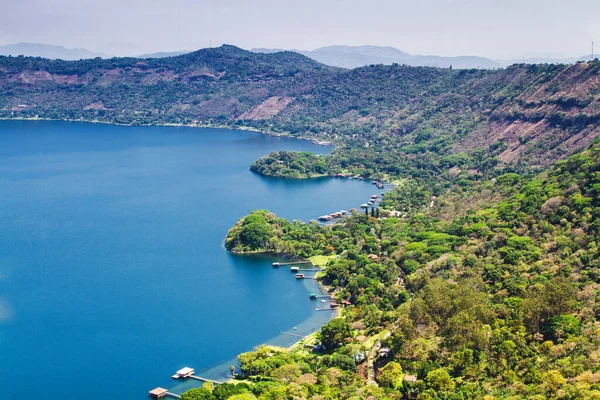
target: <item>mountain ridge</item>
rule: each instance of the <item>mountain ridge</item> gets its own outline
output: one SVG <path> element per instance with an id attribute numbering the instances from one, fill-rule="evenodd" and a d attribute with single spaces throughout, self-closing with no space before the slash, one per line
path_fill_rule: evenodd
<path id="1" fill-rule="evenodd" d="M 405 52 L 391 46 L 375 46 L 371 45 L 355 46 L 334 45 L 321 47 L 310 51 L 293 49 L 289 50 L 298 52 L 325 64 L 349 69 L 374 64 L 380 64 L 389 65 L 395 63 L 416 66 L 428 66 L 446 68 L 451 67 L 460 69 L 481 68 L 501 68 L 516 64 L 571 64 L 582 61 L 591 61 L 592 55 L 565 58 L 555 57 L 526 57 L 507 59 L 493 59 L 485 57 L 464 55 L 458 56 L 414 55 Z M 255 48 L 250 51 L 266 53 L 286 51 L 282 49 Z"/>
<path id="2" fill-rule="evenodd" d="M 284 133 L 338 144 L 339 165 L 366 176 L 377 174 L 400 175 L 423 163 L 424 156 L 441 171 L 451 167 L 442 161 L 446 154 L 463 154 L 453 162 L 461 169 L 487 170 L 501 164 L 545 166 L 583 148 L 600 135 L 600 101 L 597 78 L 600 62 L 565 65 L 517 65 L 501 70 L 450 70 L 446 68 L 374 65 L 349 70 L 331 67 L 294 52 L 261 54 L 226 45 L 168 58 L 150 59 L 122 58 L 70 61 L 0 57 L 0 118 L 50 118 L 110 122 L 124 124 L 167 124 L 243 126 L 267 132 Z"/>
<path id="3" fill-rule="evenodd" d="M 310 51 L 296 50 L 291 50 L 305 55 L 327 65 L 351 69 L 372 64 L 380 64 L 389 65 L 394 63 L 415 66 L 425 66 L 447 68 L 451 67 L 467 69 L 474 68 L 498 68 L 503 66 L 493 60 L 484 57 L 472 56 L 467 56 L 445 57 L 433 55 L 412 55 L 390 46 L 376 46 L 372 45 L 356 46 L 333 45 L 318 48 Z M 250 50 L 264 53 L 280 51 L 282 49 L 273 49 L 259 48 Z"/>
<path id="4" fill-rule="evenodd" d="M 9 56 L 21 56 L 40 57 L 52 59 L 75 60 L 96 58 L 97 57 L 106 58 L 111 57 L 104 53 L 91 51 L 83 48 L 67 48 L 62 46 L 33 43 L 21 42 L 14 44 L 9 44 L 0 46 L 0 55 Z"/>

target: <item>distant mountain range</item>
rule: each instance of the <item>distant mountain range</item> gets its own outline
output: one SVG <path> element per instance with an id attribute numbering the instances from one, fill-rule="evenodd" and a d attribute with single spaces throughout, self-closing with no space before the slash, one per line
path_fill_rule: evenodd
<path id="1" fill-rule="evenodd" d="M 182 51 L 160 52 L 145 54 L 143 54 L 136 57 L 141 58 L 161 58 L 172 57 L 190 53 L 193 51 L 186 50 Z"/>
<path id="2" fill-rule="evenodd" d="M 446 68 L 452 67 L 461 69 L 468 68 L 499 68 L 504 65 L 488 58 L 473 56 L 444 57 L 432 55 L 412 55 L 402 51 L 393 47 L 371 46 L 343 46 L 339 45 L 322 47 L 311 51 L 291 50 L 302 54 L 324 64 L 350 69 L 367 65 L 376 64 L 384 64 L 389 65 L 394 63 L 415 66 L 428 66 Z M 283 51 L 279 49 L 268 49 L 261 48 L 250 50 L 254 52 L 269 53 Z"/>
<path id="3" fill-rule="evenodd" d="M 312 51 L 292 50 L 324 64 L 350 69 L 367 65 L 378 64 L 390 65 L 394 63 L 413 66 L 427 66 L 445 68 L 453 67 L 459 69 L 481 68 L 488 69 L 504 67 L 515 64 L 541 64 L 545 63 L 564 64 L 570 64 L 580 61 L 590 61 L 591 55 L 575 58 L 530 58 L 502 60 L 493 60 L 488 58 L 476 56 L 463 56 L 447 57 L 432 55 L 412 55 L 390 46 L 344 46 L 338 45 L 318 48 Z M 250 50 L 259 53 L 273 53 L 286 50 L 282 49 L 256 48 Z"/>
<path id="4" fill-rule="evenodd" d="M 88 59 L 99 57 L 106 58 L 111 56 L 99 52 L 95 52 L 82 48 L 72 49 L 61 46 L 33 43 L 18 43 L 0 46 L 0 55 L 9 56 L 17 56 L 21 55 L 25 56 L 40 57 L 51 59 L 73 60 Z"/>
<path id="5" fill-rule="evenodd" d="M 489 69 L 500 68 L 515 64 L 532 64 L 555 63 L 570 64 L 580 61 L 587 61 L 591 59 L 591 55 L 569 58 L 527 58 L 503 60 L 493 60 L 488 58 L 476 56 L 462 56 L 448 57 L 432 55 L 413 55 L 389 46 L 350 46 L 337 45 L 323 47 L 307 51 L 270 48 L 256 48 L 249 50 L 255 53 L 274 53 L 286 51 L 292 51 L 306 56 L 325 65 L 350 69 L 375 64 L 382 64 L 386 65 L 397 64 L 415 66 L 426 66 L 444 68 L 468 69 L 475 68 Z M 96 58 L 111 58 L 112 56 L 104 53 L 91 51 L 83 48 L 71 49 L 60 46 L 34 43 L 19 43 L 0 46 L 0 55 L 9 55 L 16 56 L 21 55 L 53 59 L 74 60 Z M 160 52 L 130 56 L 140 58 L 161 58 L 178 56 L 192 52 L 187 50 L 178 51 Z"/>

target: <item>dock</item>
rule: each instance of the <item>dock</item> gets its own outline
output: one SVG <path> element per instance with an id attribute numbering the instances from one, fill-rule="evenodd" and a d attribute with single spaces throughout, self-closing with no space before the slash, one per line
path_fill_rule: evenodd
<path id="1" fill-rule="evenodd" d="M 218 384 L 222 384 L 223 382 L 210 379 L 194 375 L 196 371 L 192 368 L 188 367 L 184 367 L 176 372 L 172 377 L 174 379 L 192 379 L 204 382 L 210 382 L 216 385 Z M 178 399 L 182 396 L 169 392 L 166 388 L 158 387 L 148 392 L 149 397 L 156 399 L 164 398 L 165 397 Z"/>
<path id="2" fill-rule="evenodd" d="M 311 264 L 311 261 L 307 260 L 306 261 L 302 261 L 284 262 L 273 262 L 272 265 L 273 267 L 277 267 L 287 265 L 306 264 Z"/>
<path id="3" fill-rule="evenodd" d="M 291 333 L 283 331 L 280 331 L 280 334 L 283 334 L 291 336 L 300 338 L 304 338 L 305 336 L 298 334 Z"/>
<path id="4" fill-rule="evenodd" d="M 217 381 L 202 377 L 194 375 L 192 375 L 188 378 L 204 382 L 211 382 L 216 385 L 218 384 L 222 384 L 224 382 L 218 381 Z"/>
<path id="5" fill-rule="evenodd" d="M 335 308 L 327 307 L 329 308 L 317 308 L 314 310 L 319 311 L 333 311 L 337 309 Z"/>
<path id="6" fill-rule="evenodd" d="M 174 379 L 192 379 L 204 382 L 211 382 L 214 384 L 220 384 L 224 382 L 217 381 L 210 379 L 198 376 L 195 375 L 195 371 L 193 368 L 185 367 L 175 373 L 172 377 Z"/>
<path id="7" fill-rule="evenodd" d="M 181 396 L 170 392 L 166 389 L 159 387 L 157 387 L 149 392 L 149 396 L 156 399 L 166 397 L 174 398 L 178 399 L 182 397 Z"/>
<path id="8" fill-rule="evenodd" d="M 308 279 L 316 279 L 316 276 L 305 276 L 304 274 L 298 273 L 300 274 L 296 274 L 296 278 L 297 280 Z"/>

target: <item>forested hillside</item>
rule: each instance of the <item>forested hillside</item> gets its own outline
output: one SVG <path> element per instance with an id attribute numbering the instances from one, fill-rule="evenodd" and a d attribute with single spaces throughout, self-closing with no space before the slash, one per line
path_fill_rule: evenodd
<path id="1" fill-rule="evenodd" d="M 484 171 L 508 165 L 544 166 L 584 148 L 600 135 L 599 62 L 570 65 L 517 65 L 501 70 L 457 70 L 395 65 L 379 65 L 347 70 L 327 67 L 297 53 L 255 54 L 230 45 L 167 58 L 155 59 L 121 58 L 65 61 L 23 57 L 0 57 L 0 118 L 31 117 L 102 121 L 126 124 L 204 124 L 253 127 L 268 132 L 286 132 L 296 136 L 323 139 L 337 143 L 335 166 L 366 176 L 381 174 L 396 176 L 431 171 L 438 176 L 453 167 Z M 444 160 L 450 153 L 455 157 Z"/>
<path id="2" fill-rule="evenodd" d="M 600 140 L 588 149 L 559 163 L 543 174 L 528 179 L 512 172 L 467 188 L 456 185 L 433 206 L 412 207 L 402 218 L 376 218 L 359 213 L 332 226 L 287 221 L 260 210 L 243 219 L 231 230 L 226 243 L 229 249 L 269 251 L 306 257 L 314 255 L 339 255 L 328 263 L 321 277 L 339 303 L 348 302 L 340 317 L 324 326 L 317 339 L 324 347 L 322 353 L 299 348 L 289 352 L 265 348 L 239 356 L 243 374 L 252 383 L 231 388 L 223 387 L 207 398 L 226 399 L 219 393 L 248 393 L 245 398 L 273 399 L 277 398 L 416 399 L 600 399 L 600 342 L 598 318 L 600 314 L 600 250 Z M 205 393 L 200 388 L 187 395 Z"/>

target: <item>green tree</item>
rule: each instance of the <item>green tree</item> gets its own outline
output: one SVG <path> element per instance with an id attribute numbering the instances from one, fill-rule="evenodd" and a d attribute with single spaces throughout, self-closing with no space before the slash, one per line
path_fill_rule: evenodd
<path id="1" fill-rule="evenodd" d="M 251 393 L 244 393 L 240 394 L 236 394 L 226 399 L 228 400 L 253 400 L 257 399 L 257 397 Z"/>
<path id="2" fill-rule="evenodd" d="M 395 362 L 390 362 L 381 368 L 377 376 L 377 380 L 381 386 L 396 389 L 402 388 L 403 377 L 404 377 L 403 371 L 401 365 Z"/>
<path id="3" fill-rule="evenodd" d="M 580 334 L 581 332 L 581 327 L 579 322 L 577 318 L 570 314 L 561 314 L 561 315 L 550 317 L 544 327 L 544 331 L 551 339 L 556 340 L 560 338 L 564 338 L 568 336 Z"/>
<path id="4" fill-rule="evenodd" d="M 242 382 L 242 383 L 233 384 L 227 383 L 220 384 L 215 387 L 213 393 L 217 400 L 227 400 L 232 396 L 244 393 L 250 392 L 250 386 L 247 384 Z"/>
<path id="5" fill-rule="evenodd" d="M 335 318 L 323 326 L 321 330 L 321 340 L 324 347 L 329 351 L 330 351 L 343 344 L 347 338 L 352 338 L 352 329 L 349 323 L 345 319 L 339 318 Z"/>
<path id="6" fill-rule="evenodd" d="M 244 244 L 252 250 L 257 250 L 265 247 L 265 244 L 272 235 L 273 234 L 272 230 L 268 224 L 264 223 L 252 223 L 243 226 L 240 232 L 240 238 Z"/>
<path id="7" fill-rule="evenodd" d="M 446 370 L 442 368 L 438 368 L 428 373 L 425 379 L 427 386 L 432 389 L 438 391 L 450 391 L 454 389 L 455 383 L 452 379 L 449 374 Z"/>
<path id="8" fill-rule="evenodd" d="M 213 382 L 209 381 L 205 381 L 201 387 L 207 390 L 212 393 L 214 390 L 214 386 Z"/>
<path id="9" fill-rule="evenodd" d="M 181 396 L 181 400 L 216 400 L 216 398 L 211 392 L 206 389 L 202 388 L 194 388 L 184 392 Z"/>

